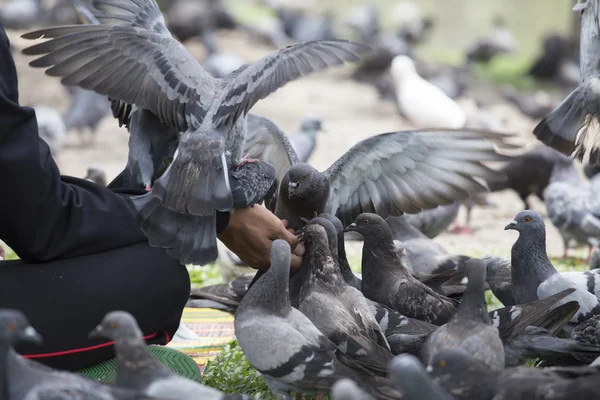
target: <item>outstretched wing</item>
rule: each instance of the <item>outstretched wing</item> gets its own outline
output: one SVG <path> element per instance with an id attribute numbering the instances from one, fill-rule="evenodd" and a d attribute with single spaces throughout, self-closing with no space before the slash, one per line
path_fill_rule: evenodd
<path id="1" fill-rule="evenodd" d="M 358 54 L 365 53 L 371 50 L 368 46 L 344 40 L 329 40 L 327 41 L 315 41 L 293 44 L 267 55 L 255 63 L 248 66 L 244 66 L 232 73 L 230 77 L 236 76 L 227 83 L 224 89 L 220 107 L 213 117 L 213 122 L 216 127 L 233 125 L 237 119 L 246 114 L 253 105 L 287 83 L 300 77 L 348 61 L 360 61 Z"/>
<path id="2" fill-rule="evenodd" d="M 48 38 L 52 39 L 22 50 L 25 55 L 44 55 L 29 64 L 34 67 L 47 68 L 46 75 L 62 77 L 61 82 L 66 85 L 74 85 L 106 95 L 113 99 L 149 110 L 158 117 L 161 122 L 180 131 L 198 127 L 206 114 L 202 99 L 209 104 L 216 90 L 216 81 L 207 73 L 181 43 L 172 38 L 164 26 L 164 21 L 153 1 L 96 0 L 94 4 L 105 14 L 95 13 L 103 25 L 79 25 L 48 28 L 22 35 L 27 39 Z"/>
<path id="3" fill-rule="evenodd" d="M 330 192 L 326 211 L 335 214 L 346 225 L 352 223 L 359 214 L 365 212 L 377 213 L 384 218 L 420 211 L 469 197 L 470 193 L 488 190 L 476 178 L 488 181 L 499 179 L 506 179 L 503 173 L 491 169 L 482 163 L 490 161 L 507 161 L 511 157 L 497 153 L 497 147 L 511 148 L 515 146 L 503 142 L 512 135 L 485 132 L 456 130 L 424 130 L 381 134 L 367 139 L 354 146 L 326 171 L 330 184 Z"/>

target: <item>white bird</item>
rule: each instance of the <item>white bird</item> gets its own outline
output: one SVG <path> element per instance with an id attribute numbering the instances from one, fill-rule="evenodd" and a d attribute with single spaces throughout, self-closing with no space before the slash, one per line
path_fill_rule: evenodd
<path id="1" fill-rule="evenodd" d="M 423 128 L 462 128 L 466 121 L 466 115 L 459 105 L 441 90 L 418 75 L 414 62 L 409 56 L 399 55 L 392 60 L 391 72 L 396 88 L 396 96 L 398 107 L 403 116 L 416 126 Z"/>

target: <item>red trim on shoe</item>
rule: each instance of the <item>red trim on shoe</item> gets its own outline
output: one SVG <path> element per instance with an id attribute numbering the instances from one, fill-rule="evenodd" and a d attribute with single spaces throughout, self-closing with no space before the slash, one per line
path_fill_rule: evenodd
<path id="1" fill-rule="evenodd" d="M 171 341 L 171 337 L 170 336 L 166 330 L 162 330 L 162 331 L 165 335 L 166 341 L 165 340 L 165 345 L 166 345 Z"/>
<path id="2" fill-rule="evenodd" d="M 83 348 L 61 351 L 57 352 L 40 354 L 26 355 L 21 355 L 25 358 L 31 359 L 34 358 L 44 358 L 51 357 L 60 356 L 78 353 L 88 351 L 94 350 L 110 346 L 114 344 L 114 341 L 104 343 L 93 346 Z M 157 332 L 143 337 L 145 340 L 150 339 L 156 336 L 159 333 Z M 167 338 L 169 337 L 167 334 Z"/>

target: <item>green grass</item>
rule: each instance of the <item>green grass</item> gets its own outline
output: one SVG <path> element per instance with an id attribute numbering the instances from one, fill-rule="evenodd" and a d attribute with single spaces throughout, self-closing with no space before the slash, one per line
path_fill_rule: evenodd
<path id="1" fill-rule="evenodd" d="M 200 287 L 218 284 L 223 282 L 223 280 L 218 264 L 215 263 L 201 267 L 197 266 L 187 266 L 188 270 L 192 287 Z"/>

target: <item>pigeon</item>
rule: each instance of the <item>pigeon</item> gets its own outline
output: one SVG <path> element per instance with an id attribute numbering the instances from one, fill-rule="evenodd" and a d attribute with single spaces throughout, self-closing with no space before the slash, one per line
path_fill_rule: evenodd
<path id="1" fill-rule="evenodd" d="M 500 370 L 504 368 L 505 359 L 504 347 L 497 328 L 493 327 L 487 309 L 484 296 L 485 276 L 486 270 L 484 261 L 472 259 L 466 262 L 466 272 L 468 280 L 467 287 L 456 313 L 449 322 L 433 332 L 423 346 L 423 357 L 427 364 L 431 365 L 434 354 L 445 348 L 459 348 L 470 354 L 475 358 L 483 362 L 493 370 Z"/>
<path id="2" fill-rule="evenodd" d="M 330 395 L 332 400 L 369 400 L 373 398 L 363 391 L 355 382 L 350 379 L 343 378 L 335 382 L 331 389 Z"/>
<path id="3" fill-rule="evenodd" d="M 181 42 L 185 42 L 194 37 L 199 36 L 208 53 L 211 54 L 217 52 L 216 35 L 215 31 L 218 24 L 224 22 L 221 20 L 230 21 L 234 19 L 228 14 L 224 8 L 223 2 L 219 0 L 177 0 L 166 12 L 167 27 Z"/>
<path id="4" fill-rule="evenodd" d="M 348 61 L 358 61 L 360 53 L 368 52 L 367 46 L 343 40 L 317 41 L 294 44 L 268 55 L 251 65 L 240 68 L 221 81 L 211 77 L 185 48 L 170 35 L 156 1 L 122 0 L 94 0 L 95 15 L 103 24 L 54 27 L 24 34 L 22 38 L 33 39 L 43 37 L 52 39 L 24 49 L 23 54 L 41 56 L 30 63 L 32 67 L 47 68 L 46 74 L 60 77 L 63 84 L 74 85 L 106 95 L 120 105 L 113 106 L 118 115 L 131 104 L 129 168 L 133 177 L 152 192 L 146 196 L 130 197 L 128 202 L 146 236 L 158 236 L 151 245 L 159 244 L 182 262 L 204 264 L 214 261 L 217 256 L 215 227 L 216 211 L 229 211 L 234 207 L 227 170 L 257 161 L 242 157 L 247 121 L 245 116 L 254 104 L 288 82 L 306 74 Z M 164 145 L 159 143 L 173 136 L 179 139 L 172 162 L 163 174 L 152 183 L 154 146 L 160 151 Z M 177 243 L 179 250 L 174 251 L 172 232 L 176 229 L 173 225 L 178 219 L 173 212 L 189 218 L 179 234 L 184 236 L 183 244 Z M 191 238 L 190 234 L 197 231 L 204 232 L 205 237 Z M 191 257 L 186 247 L 192 243 Z M 93 63 L 95 68 L 82 68 Z M 82 43 L 87 47 L 81 53 Z M 136 48 L 133 54 L 128 47 Z M 126 80 L 128 85 L 119 84 Z"/>
<path id="5" fill-rule="evenodd" d="M 517 41 L 513 33 L 508 28 L 504 19 L 500 16 L 496 16 L 493 22 L 493 28 L 486 36 L 479 39 L 468 48 L 466 58 L 468 62 L 478 62 L 487 63 L 497 55 L 506 54 L 512 54 L 516 51 Z"/>
<path id="6" fill-rule="evenodd" d="M 541 200 L 544 201 L 544 191 L 549 184 L 553 168 L 558 164 L 562 162 L 567 162 L 568 158 L 557 151 L 547 146 L 541 144 L 534 147 L 530 150 L 514 158 L 508 162 L 500 170 L 506 174 L 506 181 L 499 180 L 487 182 L 491 192 L 495 192 L 508 189 L 514 190 L 524 203 L 524 209 L 531 209 L 528 199 L 529 195 L 534 194 Z"/>
<path id="7" fill-rule="evenodd" d="M 136 391 L 152 397 L 177 400 L 181 399 L 202 398 L 239 400 L 250 399 L 247 395 L 227 395 L 217 390 L 180 376 L 173 372 L 156 358 L 148 349 L 146 343 L 134 317 L 125 311 L 114 311 L 105 315 L 101 323 L 90 333 L 90 337 L 102 337 L 114 341 L 117 363 L 117 374 L 115 386 Z"/>
<path id="8" fill-rule="evenodd" d="M 226 52 L 217 52 L 211 54 L 202 62 L 202 66 L 209 74 L 215 78 L 224 78 L 235 71 L 247 64 L 241 57 L 234 53 Z"/>
<path id="9" fill-rule="evenodd" d="M 346 284 L 341 274 L 339 266 L 331 253 L 337 254 L 337 233 L 334 226 L 327 219 L 315 218 L 301 231 L 300 238 L 306 244 L 300 273 L 296 274 L 291 280 L 300 280 L 300 288 L 298 296 L 298 309 L 309 318 L 318 329 L 322 332 L 347 356 L 365 368 L 385 376 L 388 364 L 393 356 L 385 336 L 370 310 L 367 300 L 360 291 Z M 290 288 L 290 297 L 295 296 Z"/>
<path id="10" fill-rule="evenodd" d="M 497 153 L 497 148 L 508 148 L 512 145 L 504 141 L 509 135 L 460 130 L 395 132 L 377 135 L 359 142 L 322 173 L 308 164 L 300 163 L 285 134 L 272 122 L 264 118 L 254 120 L 249 122 L 245 149 L 251 157 L 267 161 L 275 167 L 280 184 L 276 199 L 264 202 L 278 217 L 289 221 L 289 228 L 297 230 L 304 226 L 306 221 L 323 212 L 335 215 L 346 226 L 353 222 L 361 212 L 375 212 L 385 218 L 419 211 L 466 198 L 472 193 L 486 189 L 475 180 L 474 176 L 490 179 L 501 179 L 504 175 L 481 165 L 482 160 L 506 161 L 511 157 Z"/>
<path id="11" fill-rule="evenodd" d="M 63 146 L 67 131 L 63 118 L 57 110 L 49 106 L 39 104 L 32 107 L 34 109 L 36 116 L 39 137 L 47 144 L 53 157 L 57 156 Z"/>
<path id="12" fill-rule="evenodd" d="M 41 343 L 42 339 L 29 322 L 22 312 L 10 309 L 0 309 L 0 340 L 3 344 L 0 357 L 3 363 L 1 370 L 4 375 L 0 394 L 3 399 L 17 399 L 40 400 L 50 399 L 63 400 L 77 399 L 86 400 L 95 400 L 99 399 L 108 400 L 136 400 L 153 399 L 137 392 L 102 384 L 90 378 L 64 371 L 59 371 L 20 356 L 14 349 L 15 345 L 22 341 Z"/>
<path id="13" fill-rule="evenodd" d="M 84 178 L 102 186 L 107 186 L 107 183 L 106 174 L 104 170 L 98 167 L 93 167 L 91 166 L 87 168 L 87 172 L 85 177 Z"/>
<path id="14" fill-rule="evenodd" d="M 599 122 L 598 118 L 600 111 L 595 93 L 595 86 L 599 76 L 598 66 L 600 62 L 600 56 L 596 50 L 600 45 L 600 29 L 598 18 L 600 11 L 600 6 L 598 0 L 579 0 L 572 9 L 581 13 L 580 58 L 581 82 L 577 88 L 567 96 L 567 98 L 535 127 L 533 133 L 540 141 L 566 155 L 572 154 L 581 161 L 590 149 L 590 160 L 594 162 L 598 161 L 598 140 L 595 129 L 590 129 L 590 125 Z"/>
<path id="15" fill-rule="evenodd" d="M 448 205 L 441 205 L 432 209 L 427 209 L 415 214 L 406 214 L 402 216 L 407 222 L 416 228 L 429 238 L 433 239 L 448 228 L 455 220 L 458 214 L 460 202 L 454 202 Z"/>
<path id="16" fill-rule="evenodd" d="M 435 21 L 431 16 L 426 16 L 422 15 L 422 11 L 418 5 L 413 0 L 404 0 L 400 1 L 397 1 L 392 10 L 389 10 L 393 15 L 395 22 L 398 27 L 396 34 L 411 44 L 416 45 L 424 42 L 430 33 Z"/>
<path id="17" fill-rule="evenodd" d="M 578 287 L 576 283 L 558 273 L 548 258 L 546 251 L 546 235 L 544 222 L 542 216 L 538 212 L 526 210 L 517 214 L 514 220 L 506 226 L 504 230 L 515 230 L 519 231 L 519 236 L 512 248 L 511 255 L 511 282 L 515 301 L 520 304 L 544 298 L 568 288 L 576 289 L 573 293 L 563 299 L 558 305 L 573 300 L 579 302 L 580 308 L 571 319 L 571 325 L 576 325 L 595 315 L 600 314 L 600 299 L 587 291 Z"/>
<path id="18" fill-rule="evenodd" d="M 544 193 L 544 199 L 550 220 L 558 229 L 563 239 L 564 247 L 564 257 L 566 257 L 570 241 L 574 240 L 578 243 L 589 244 L 591 256 L 591 247 L 600 240 L 600 203 L 597 198 L 597 194 L 592 183 L 585 182 L 580 178 L 572 160 L 568 159 L 554 166 L 549 184 Z"/>
<path id="19" fill-rule="evenodd" d="M 458 129 L 463 127 L 466 121 L 466 115 L 457 103 L 446 95 L 442 90 L 420 77 L 416 71 L 414 63 L 410 57 L 403 55 L 398 55 L 392 60 L 391 71 L 396 89 L 397 104 L 401 114 L 415 126 L 421 128 L 449 128 Z"/>
<path id="20" fill-rule="evenodd" d="M 465 261 L 471 257 L 461 256 L 452 256 L 440 245 L 432 240 L 408 223 L 404 216 L 399 217 L 390 217 L 386 221 L 392 233 L 394 240 L 400 241 L 402 246 L 413 269 L 412 273 L 418 275 L 429 275 L 442 273 L 449 269 L 453 269 L 462 271 L 459 275 L 464 277 L 464 273 Z"/>
<path id="21" fill-rule="evenodd" d="M 83 89 L 79 87 L 68 88 L 71 98 L 69 107 L 63 116 L 67 132 L 76 129 L 82 138 L 87 127 L 93 138 L 101 121 L 111 113 L 110 102 L 107 97 L 90 90 Z"/>
<path id="22" fill-rule="evenodd" d="M 486 265 L 486 281 L 495 297 L 505 306 L 513 306 L 517 304 L 512 293 L 511 276 L 511 266 L 510 261 L 496 256 L 487 255 L 482 258 Z"/>
<path id="23" fill-rule="evenodd" d="M 364 213 L 359 215 L 353 223 L 348 226 L 346 230 L 356 231 L 364 235 L 364 242 L 362 254 L 362 291 L 366 297 L 389 307 L 408 317 L 419 319 L 438 325 L 442 325 L 449 321 L 456 309 L 456 302 L 435 292 L 412 276 L 406 269 L 395 250 L 391 231 L 383 219 L 376 214 Z"/>
<path id="24" fill-rule="evenodd" d="M 330 40 L 336 37 L 333 26 L 333 15 L 330 13 L 325 13 L 325 15 L 306 15 L 301 11 L 286 7 L 278 7 L 277 14 L 281 27 L 288 38 L 294 41 L 299 42 L 318 40 Z"/>
<path id="25" fill-rule="evenodd" d="M 289 140 L 301 163 L 306 163 L 316 147 L 317 135 L 319 132 L 323 130 L 321 118 L 316 117 L 306 117 L 302 122 L 300 132 L 290 137 Z"/>
<path id="26" fill-rule="evenodd" d="M 569 365 L 587 365 L 595 359 L 600 356 L 600 347 L 590 345 L 571 339 L 559 338 L 551 334 L 544 328 L 529 326 L 518 335 L 511 340 L 510 344 L 504 346 L 506 366 L 516 366 L 522 364 L 532 359 L 538 359 L 544 361 L 544 365 L 549 366 L 558 365 L 562 366 Z"/>
<path id="27" fill-rule="evenodd" d="M 302 313 L 291 306 L 289 295 L 289 271 L 291 260 L 291 250 L 289 244 L 282 240 L 274 240 L 271 249 L 271 267 L 250 288 L 242 300 L 236 313 L 234 323 L 235 335 L 242 350 L 252 366 L 263 376 L 272 391 L 280 398 L 290 399 L 289 392 L 328 391 L 338 379 L 345 377 L 355 381 L 374 398 L 398 398 L 400 394 L 392 390 L 387 379 L 374 376 L 345 357 L 333 343 Z"/>
<path id="28" fill-rule="evenodd" d="M 577 87 L 580 82 L 580 74 L 579 67 L 576 68 L 576 79 L 569 79 L 570 77 L 565 74 L 565 66 L 569 64 L 573 64 L 569 48 L 569 43 L 570 39 L 556 34 L 551 34 L 543 38 L 543 52 L 534 62 L 528 72 L 529 75 L 539 80 L 546 81 L 552 81 L 563 87 L 565 83 L 569 86 Z M 565 77 L 567 82 L 563 82 Z"/>
<path id="29" fill-rule="evenodd" d="M 498 372 L 491 370 L 486 364 L 481 361 L 471 357 L 461 349 L 457 348 L 446 348 L 434 355 L 428 370 L 433 381 L 452 396 L 458 400 L 491 400 L 495 395 Z"/>
<path id="30" fill-rule="evenodd" d="M 504 98 L 515 105 L 523 115 L 536 120 L 540 120 L 553 110 L 558 103 L 549 93 L 543 90 L 538 90 L 533 93 L 525 93 L 517 91 L 513 86 L 509 85 L 501 89 Z M 547 148 L 549 147 L 540 145 Z"/>
<path id="31" fill-rule="evenodd" d="M 412 355 L 404 354 L 394 358 L 390 364 L 390 373 L 392 381 L 403 394 L 403 399 L 410 400 L 453 400 L 454 398 L 440 388 L 429 376 L 418 359 Z"/>

